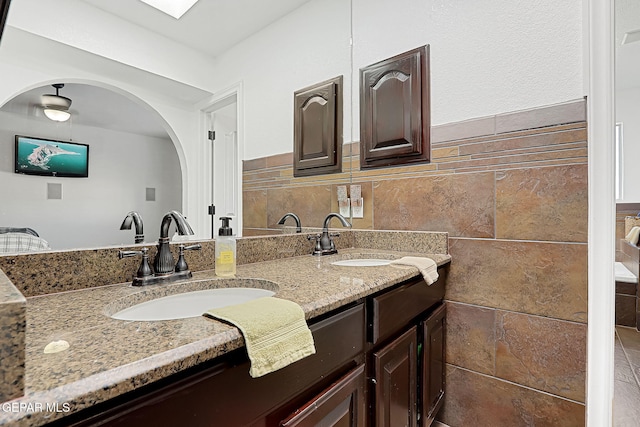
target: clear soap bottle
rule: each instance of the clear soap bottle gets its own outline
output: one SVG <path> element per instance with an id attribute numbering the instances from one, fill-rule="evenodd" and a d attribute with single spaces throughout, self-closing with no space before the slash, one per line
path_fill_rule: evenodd
<path id="1" fill-rule="evenodd" d="M 221 217 L 222 225 L 219 229 L 218 235 L 215 240 L 215 275 L 223 277 L 228 277 L 235 276 L 236 270 L 236 239 L 232 234 L 232 230 L 229 225 L 230 217 Z"/>

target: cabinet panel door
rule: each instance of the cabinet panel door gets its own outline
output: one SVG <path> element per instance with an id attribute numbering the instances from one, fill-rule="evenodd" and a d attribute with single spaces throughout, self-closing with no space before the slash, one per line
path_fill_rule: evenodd
<path id="1" fill-rule="evenodd" d="M 364 365 L 360 365 L 308 403 L 302 408 L 281 423 L 282 427 L 324 426 L 329 427 L 364 427 L 365 411 L 364 382 L 365 384 Z"/>
<path id="2" fill-rule="evenodd" d="M 429 46 L 424 46 L 371 65 L 360 70 L 360 88 L 361 168 L 430 161 L 430 116 L 429 93 Z"/>
<path id="3" fill-rule="evenodd" d="M 417 327 L 415 326 L 389 344 L 374 353 L 375 375 L 375 414 L 376 426 L 381 427 L 417 427 Z"/>
<path id="4" fill-rule="evenodd" d="M 423 324 L 424 342 L 422 365 L 423 367 L 422 390 L 422 411 L 424 422 L 424 427 L 430 425 L 441 406 L 445 391 L 445 350 L 444 345 L 445 313 L 445 305 L 441 305 Z"/>
<path id="5" fill-rule="evenodd" d="M 341 171 L 342 155 L 342 76 L 335 78 L 295 92 L 294 101 L 294 177 L 339 172 Z"/>

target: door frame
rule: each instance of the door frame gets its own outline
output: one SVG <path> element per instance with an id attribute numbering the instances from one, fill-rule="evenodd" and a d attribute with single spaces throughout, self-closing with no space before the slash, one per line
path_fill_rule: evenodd
<path id="1" fill-rule="evenodd" d="M 588 65 L 584 67 L 588 77 L 587 101 L 588 109 L 588 193 L 589 201 L 588 224 L 588 315 L 586 413 L 588 427 L 612 426 L 614 387 L 614 340 L 615 308 L 614 304 L 615 282 L 614 270 L 615 250 L 614 140 L 615 122 L 614 83 L 614 66 L 615 62 L 613 41 L 614 23 L 614 1 L 584 0 L 586 32 L 585 37 L 585 55 Z"/>
<path id="2" fill-rule="evenodd" d="M 235 97 L 236 106 L 237 128 L 237 151 L 236 153 L 238 174 L 236 178 L 236 182 L 238 190 L 238 209 L 236 221 L 233 227 L 236 236 L 241 238 L 243 226 L 243 211 L 242 200 L 243 184 L 242 173 L 243 169 L 244 147 L 243 85 L 241 81 L 215 93 L 213 95 L 201 109 L 201 140 L 204 145 L 203 160 L 205 173 L 204 176 L 205 181 L 202 192 L 205 200 L 210 200 L 213 193 L 213 181 L 212 144 L 207 136 L 212 124 L 211 121 L 211 113 L 218 109 L 228 105 L 232 98 Z M 209 236 L 212 230 L 210 219 L 205 226 Z"/>

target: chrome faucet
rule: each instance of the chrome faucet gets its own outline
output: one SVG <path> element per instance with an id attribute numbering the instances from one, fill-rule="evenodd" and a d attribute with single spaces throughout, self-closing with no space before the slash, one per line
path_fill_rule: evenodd
<path id="1" fill-rule="evenodd" d="M 333 218 L 338 218 L 344 227 L 351 227 L 351 224 L 341 215 L 337 213 L 330 213 L 324 218 L 323 229 L 321 234 L 307 236 L 308 240 L 312 240 L 315 239 L 315 245 L 312 254 L 315 255 L 328 255 L 338 253 L 332 237 L 338 237 L 340 233 L 329 233 L 328 229 L 330 220 Z"/>
<path id="2" fill-rule="evenodd" d="M 142 218 L 136 211 L 132 211 L 127 214 L 122 223 L 119 230 L 130 230 L 133 223 L 135 227 L 135 232 L 134 243 L 142 243 L 144 240 L 143 223 Z"/>
<path id="3" fill-rule="evenodd" d="M 287 218 L 291 217 L 295 221 L 296 225 L 296 233 L 301 233 L 302 231 L 300 218 L 295 214 L 293 213 L 286 213 L 278 222 L 277 224 L 282 225 L 284 225 L 287 219 Z"/>
<path id="4" fill-rule="evenodd" d="M 177 262 L 174 266 L 174 259 L 170 249 L 168 233 L 172 220 L 175 222 L 177 230 L 180 235 L 192 235 L 194 234 L 192 229 L 182 214 L 174 210 L 167 213 L 163 218 L 161 225 L 161 229 L 157 247 L 157 253 L 153 263 L 153 270 L 149 265 L 148 248 L 144 248 L 139 251 L 119 251 L 118 255 L 120 259 L 137 255 L 142 255 L 142 260 L 140 266 L 137 271 L 132 283 L 137 286 L 142 285 L 154 284 L 162 282 L 172 282 L 178 280 L 193 277 L 184 258 L 184 251 L 189 250 L 200 250 L 202 246 L 198 244 L 187 246 L 181 244 L 179 247 L 179 257 Z"/>

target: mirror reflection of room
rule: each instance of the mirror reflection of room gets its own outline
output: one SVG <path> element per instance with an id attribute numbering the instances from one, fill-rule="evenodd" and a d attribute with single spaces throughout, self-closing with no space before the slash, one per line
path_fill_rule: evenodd
<path id="1" fill-rule="evenodd" d="M 104 2 L 89 1 L 76 3 L 69 11 L 80 31 L 96 32 L 82 23 L 109 17 L 123 22 L 122 32 L 110 33 L 108 47 L 97 36 L 83 39 L 57 32 L 55 26 L 47 26 L 45 16 L 62 18 L 65 10 L 24 0 L 14 2 L 0 48 L 5 83 L 0 91 L 0 115 L 3 182 L 7 182 L 2 195 L 17 202 L 3 212 L 0 226 L 33 228 L 51 249 L 90 248 L 135 243 L 137 232 L 119 228 L 130 212 L 136 212 L 144 225 L 144 242 L 152 242 L 158 237 L 160 220 L 167 211 L 176 210 L 185 215 L 200 240 L 215 236 L 222 216 L 233 217 L 237 236 L 294 233 L 297 227 L 277 223 L 303 195 L 313 194 L 306 209 L 295 209 L 305 228 L 319 228 L 325 215 L 333 210 L 331 185 L 349 183 L 349 161 L 330 180 L 309 178 L 294 182 L 291 171 L 293 144 L 293 92 L 334 76 L 345 76 L 345 92 L 351 88 L 349 0 L 333 0 L 329 2 L 285 1 L 274 3 L 258 16 L 247 18 L 241 8 L 227 10 L 229 19 L 207 28 L 190 25 L 188 14 L 168 30 L 181 43 L 164 43 L 160 48 L 175 60 L 151 63 L 139 51 L 159 43 L 152 28 L 170 17 L 157 14 L 145 15 L 147 5 L 135 3 L 131 12 Z M 88 178 L 15 174 L 14 141 L 15 135 L 89 145 Z M 45 111 L 60 107 L 47 105 L 54 95 L 70 100 L 68 121 L 60 122 L 48 118 Z M 342 142 L 350 143 L 350 108 L 345 108 Z M 132 45 L 125 35 L 133 31 L 138 42 Z M 278 188 L 266 185 L 278 176 Z M 28 11 L 36 9 L 42 12 L 34 16 Z M 140 26 L 124 23 L 136 19 Z M 323 25 L 333 22 L 329 33 Z M 54 185 L 54 196 L 47 192 Z"/>
<path id="2" fill-rule="evenodd" d="M 0 148 L 4 160 L 0 168 L 4 185 L 0 189 L 2 197 L 13 202 L 5 206 L 2 217 L 3 225 L 18 227 L 24 224 L 38 233 L 51 249 L 64 249 L 134 243 L 134 232 L 120 231 L 120 226 L 129 212 L 136 212 L 141 220 L 147 223 L 146 236 L 148 243 L 157 240 L 160 220 L 165 212 L 182 208 L 182 176 L 176 150 L 159 117 L 134 101 L 111 89 L 84 84 L 66 83 L 58 93 L 71 100 L 71 116 L 64 122 L 52 120 L 45 114 L 46 96 L 53 92 L 52 86 L 41 86 L 19 94 L 0 108 Z M 66 173 L 63 167 L 75 161 L 84 165 L 83 171 Z M 39 153 L 41 158 L 39 162 L 34 160 Z"/>

